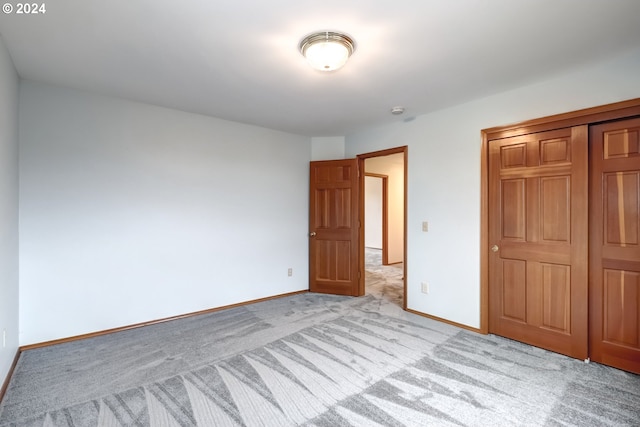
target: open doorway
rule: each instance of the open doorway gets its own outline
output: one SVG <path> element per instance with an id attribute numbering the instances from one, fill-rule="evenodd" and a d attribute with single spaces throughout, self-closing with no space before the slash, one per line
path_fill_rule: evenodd
<path id="1" fill-rule="evenodd" d="M 364 221 L 364 230 L 361 242 L 361 252 L 364 256 L 365 294 L 373 294 L 406 309 L 406 287 L 405 283 L 406 265 L 406 147 L 399 148 L 357 156 L 361 161 L 361 171 L 363 171 L 361 210 Z"/>

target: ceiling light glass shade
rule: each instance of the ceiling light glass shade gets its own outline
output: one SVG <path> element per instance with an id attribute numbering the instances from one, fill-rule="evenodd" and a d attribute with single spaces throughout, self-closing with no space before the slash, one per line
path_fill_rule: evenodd
<path id="1" fill-rule="evenodd" d="M 344 34 L 333 32 L 320 32 L 309 35 L 300 42 L 299 49 L 302 54 L 313 68 L 322 71 L 333 71 L 342 67 L 347 61 L 355 49 L 355 45 L 352 39 Z"/>

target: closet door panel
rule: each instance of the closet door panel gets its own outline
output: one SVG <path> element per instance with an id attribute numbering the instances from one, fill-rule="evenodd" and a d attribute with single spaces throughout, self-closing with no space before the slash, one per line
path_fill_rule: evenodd
<path id="1" fill-rule="evenodd" d="M 590 356 L 593 361 L 613 366 L 640 374 L 640 146 L 639 142 L 640 118 L 593 126 L 590 130 L 591 158 L 590 232 L 591 249 L 590 264 Z"/>

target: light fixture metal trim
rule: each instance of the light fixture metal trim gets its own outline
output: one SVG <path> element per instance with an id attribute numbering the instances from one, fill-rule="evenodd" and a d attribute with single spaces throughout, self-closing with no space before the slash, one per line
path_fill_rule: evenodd
<path id="1" fill-rule="evenodd" d="M 307 35 L 299 44 L 299 50 L 303 56 L 307 59 L 311 66 L 321 71 L 335 71 L 343 66 L 355 50 L 355 43 L 353 39 L 345 34 L 337 32 L 327 31 L 323 31 Z"/>

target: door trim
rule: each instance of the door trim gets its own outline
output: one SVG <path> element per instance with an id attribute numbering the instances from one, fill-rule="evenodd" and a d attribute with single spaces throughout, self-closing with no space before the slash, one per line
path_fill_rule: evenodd
<path id="1" fill-rule="evenodd" d="M 617 120 L 640 115 L 640 98 L 629 100 L 530 120 L 514 124 L 490 128 L 481 130 L 481 223 L 480 246 L 480 326 L 479 331 L 484 334 L 488 334 L 489 330 L 489 199 L 489 171 L 488 167 L 489 141 L 492 140 L 582 125 L 589 125 L 605 121 Z"/>
<path id="2" fill-rule="evenodd" d="M 404 153 L 404 182 L 403 189 L 404 193 L 403 234 L 403 302 L 402 306 L 403 310 L 407 311 L 407 219 L 408 193 L 407 189 L 408 175 L 408 146 L 401 146 L 357 155 L 358 162 L 360 194 L 359 203 L 359 218 L 360 224 L 364 224 L 364 172 L 365 160 L 369 158 L 378 157 L 401 153 Z M 360 232 L 360 270 L 364 272 L 364 232 Z M 363 274 L 360 279 L 360 295 L 364 295 L 365 289 L 365 275 Z"/>

